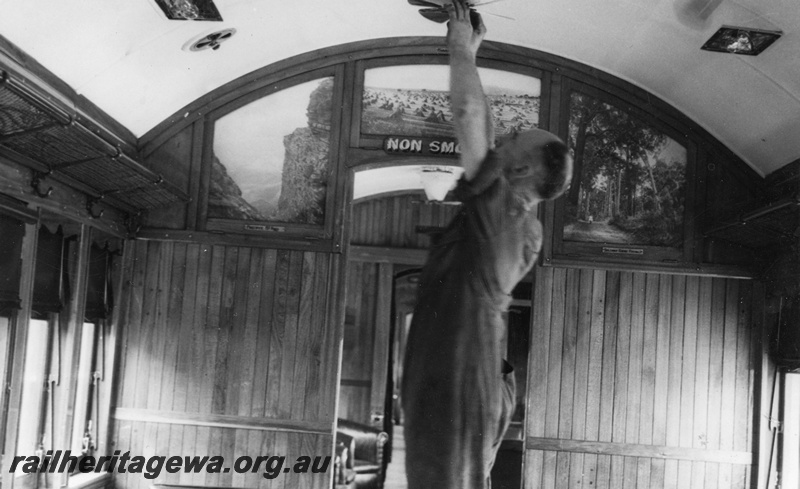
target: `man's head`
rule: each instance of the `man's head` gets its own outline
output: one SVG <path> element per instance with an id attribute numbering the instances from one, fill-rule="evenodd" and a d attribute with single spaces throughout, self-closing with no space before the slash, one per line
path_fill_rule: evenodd
<path id="1" fill-rule="evenodd" d="M 515 134 L 500 144 L 496 151 L 506 165 L 504 172 L 513 188 L 527 197 L 537 201 L 556 198 L 566 190 L 570 183 L 572 176 L 572 158 L 566 145 L 556 136 L 550 132 L 539 129 L 534 129 Z"/>

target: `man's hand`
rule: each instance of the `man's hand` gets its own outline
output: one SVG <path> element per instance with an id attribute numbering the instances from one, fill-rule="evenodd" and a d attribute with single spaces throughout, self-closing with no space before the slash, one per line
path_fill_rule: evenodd
<path id="1" fill-rule="evenodd" d="M 471 10 L 466 0 L 454 0 L 447 8 L 450 18 L 447 37 L 448 46 L 451 53 L 462 51 L 470 55 L 474 59 L 482 41 L 486 33 L 486 28 L 480 15 L 476 12 Z"/>

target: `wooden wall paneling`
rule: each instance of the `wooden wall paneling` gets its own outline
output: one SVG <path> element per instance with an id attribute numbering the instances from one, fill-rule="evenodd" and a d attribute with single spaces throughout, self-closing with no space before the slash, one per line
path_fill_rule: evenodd
<path id="1" fill-rule="evenodd" d="M 148 363 L 148 374 L 145 390 L 145 408 L 149 410 L 156 410 L 160 408 L 161 391 L 158 387 L 165 377 L 169 375 L 165 360 L 165 345 L 167 341 L 167 310 L 171 293 L 172 270 L 174 243 L 161 243 L 157 255 L 159 256 L 157 280 L 155 286 L 153 305 L 149 322 L 151 324 L 149 341 L 147 345 Z M 144 432 L 144 438 L 143 453 L 150 455 L 168 453 L 168 433 L 169 427 L 154 423 L 147 423 Z"/>
<path id="2" fill-rule="evenodd" d="M 138 337 L 140 321 L 142 310 L 142 303 L 146 270 L 147 248 L 140 243 L 134 242 L 127 246 L 124 253 L 131 256 L 131 274 L 126 292 L 130 295 L 127 308 L 125 312 L 126 326 L 122 331 L 123 337 L 120 355 L 120 380 L 117 384 L 117 393 L 116 398 L 119 405 L 129 406 L 133 404 L 135 379 L 138 363 L 139 349 L 134 346 L 133 338 Z"/>
<path id="3" fill-rule="evenodd" d="M 239 286 L 237 278 L 240 269 L 237 265 L 239 260 L 239 255 L 243 250 L 236 247 L 225 247 L 223 251 L 224 256 L 221 261 L 222 265 L 221 274 L 212 274 L 212 285 L 218 283 L 219 300 L 215 324 L 216 328 L 216 346 L 213 358 L 214 358 L 213 375 L 211 381 L 211 414 L 228 414 L 227 407 L 227 402 L 230 389 L 228 373 L 229 369 L 229 362 L 235 361 L 228 352 L 232 335 L 234 302 L 238 297 L 236 293 Z M 214 437 L 215 433 L 219 436 L 219 432 L 212 432 L 212 445 L 222 443 L 221 438 Z"/>
<path id="4" fill-rule="evenodd" d="M 604 371 L 603 353 L 605 333 L 604 326 L 606 275 L 605 271 L 597 270 L 591 272 L 587 280 L 590 284 L 591 292 L 589 318 L 589 336 L 587 395 L 586 422 L 584 439 L 592 441 L 598 441 L 600 437 L 602 392 Z M 597 455 L 588 454 L 584 456 L 583 479 L 584 485 L 588 484 L 597 487 L 603 486 L 600 472 L 601 464 Z M 608 467 L 604 466 L 602 478 L 606 478 L 608 473 Z"/>
<path id="5" fill-rule="evenodd" d="M 692 442 L 693 448 L 704 448 L 708 445 L 707 436 L 707 419 L 709 391 L 711 308 L 712 286 L 712 278 L 701 278 L 698 301 L 698 311 L 695 379 L 694 385 L 695 391 Z M 692 476 L 693 486 L 705 478 L 705 462 L 692 462 Z"/>
<path id="6" fill-rule="evenodd" d="M 144 157 L 145 166 L 157 173 L 163 175 L 166 180 L 196 200 L 194 195 L 190 193 L 195 174 L 192 170 L 192 163 L 195 146 L 193 124 L 184 128 Z M 185 203 L 179 202 L 174 205 L 148 210 L 143 223 L 150 227 L 169 229 L 186 229 L 188 221 L 188 212 L 191 202 Z"/>
<path id="7" fill-rule="evenodd" d="M 240 341 L 241 349 L 236 355 L 239 364 L 237 370 L 239 372 L 238 385 L 239 394 L 236 409 L 237 416 L 249 417 L 254 416 L 253 409 L 253 401 L 256 384 L 263 384 L 255 375 L 255 364 L 259 355 L 257 350 L 260 307 L 261 288 L 263 281 L 263 267 L 264 249 L 252 249 L 248 269 L 248 276 L 244 293 L 246 300 L 243 319 L 244 325 Z M 247 430 L 235 430 L 235 450 L 237 454 L 256 454 L 260 452 L 250 450 L 250 438 L 251 432 Z M 234 472 L 232 479 L 232 486 L 242 486 L 245 482 L 245 476 Z"/>
<path id="8" fill-rule="evenodd" d="M 765 284 L 757 283 L 754 288 L 753 314 L 754 331 L 753 335 L 754 347 L 753 363 L 759 367 L 754 396 L 754 406 L 757 429 L 752 435 L 757 438 L 758 463 L 753 479 L 758 489 L 766 488 L 770 471 L 770 450 L 773 440 L 771 417 L 773 416 L 772 408 L 773 386 L 777 372 L 776 365 L 769 357 L 770 337 L 771 333 L 768 320 L 765 301 L 766 295 Z"/>
<path id="9" fill-rule="evenodd" d="M 325 254 L 318 254 L 314 281 L 317 286 L 311 299 L 313 307 L 313 322 L 314 328 L 310 333 L 309 349 L 311 354 L 307 377 L 305 402 L 303 419 L 326 419 L 333 420 L 336 400 L 336 375 L 330 376 L 330 361 L 325 361 L 340 351 L 334 339 L 337 328 L 332 327 L 336 322 L 331 316 L 329 310 L 330 299 L 328 295 L 328 285 L 330 281 L 331 255 Z"/>
<path id="10" fill-rule="evenodd" d="M 284 325 L 283 350 L 281 358 L 282 362 L 280 372 L 280 390 L 274 393 L 278 396 L 278 418 L 291 418 L 292 408 L 292 391 L 297 339 L 298 312 L 299 302 L 300 276 L 302 272 L 302 252 L 288 252 L 288 277 L 287 282 L 284 286 L 279 285 L 279 289 L 284 295 L 283 321 Z"/>
<path id="11" fill-rule="evenodd" d="M 553 304 L 553 281 L 554 269 L 537 267 L 534 271 L 535 281 L 540 286 L 534 287 L 532 299 L 537 306 L 532 309 L 531 322 L 531 331 L 529 343 L 528 371 L 532 373 L 528 375 L 527 402 L 525 413 L 525 432 L 527 436 L 543 437 L 545 433 L 545 424 L 548 394 L 547 375 L 549 360 L 550 328 Z M 539 450 L 525 450 L 523 468 L 523 484 L 526 489 L 538 489 L 542 487 L 544 467 L 544 452 Z"/>
<path id="12" fill-rule="evenodd" d="M 682 367 L 683 361 L 683 351 L 686 280 L 686 276 L 672 276 L 670 295 L 670 323 L 668 343 L 668 372 L 667 377 L 665 435 L 663 444 L 669 446 L 680 446 Z M 668 460 L 664 464 L 664 488 L 676 488 L 682 487 L 679 482 L 679 471 L 680 461 Z"/>
<path id="13" fill-rule="evenodd" d="M 298 294 L 299 298 L 297 322 L 297 342 L 293 376 L 292 395 L 292 410 L 302 416 L 305 411 L 306 400 L 315 394 L 307 391 L 308 376 L 309 366 L 313 360 L 311 356 L 310 348 L 312 341 L 313 330 L 312 317 L 314 306 L 313 302 L 315 289 L 315 279 L 316 253 L 303 253 L 301 280 L 301 288 Z"/>
<path id="14" fill-rule="evenodd" d="M 290 252 L 283 250 L 279 250 L 276 255 L 276 271 L 274 279 L 274 293 L 270 332 L 269 374 L 267 388 L 267 401 L 265 407 L 265 416 L 270 417 L 280 417 L 280 391 L 283 360 L 286 320 L 287 285 L 289 273 Z"/>
<path id="15" fill-rule="evenodd" d="M 602 487 L 746 487 L 752 448 L 748 440 L 753 420 L 751 401 L 754 388 L 749 371 L 753 357 L 750 321 L 751 283 L 733 280 L 633 273 L 567 272 L 557 269 L 537 274 L 534 322 L 534 341 L 542 343 L 547 327 L 547 349 L 531 358 L 530 390 L 544 396 L 546 401 L 529 399 L 529 406 L 545 405 L 544 421 L 529 420 L 526 460 L 526 487 L 559 487 L 582 484 Z M 576 440 L 572 450 L 547 442 L 559 440 Z M 565 310 L 559 319 L 557 294 L 564 293 Z M 588 309 L 592 314 L 588 325 L 581 319 Z M 552 366 L 548 372 L 540 372 L 543 361 Z M 557 285 L 558 273 L 566 274 L 562 285 Z M 554 451 L 541 450 L 549 445 L 562 447 Z M 555 434 L 547 420 L 558 423 Z M 558 403 L 550 391 L 558 388 Z M 553 292 L 541 292 L 544 286 Z M 594 440 L 600 445 L 586 445 Z"/>
<path id="16" fill-rule="evenodd" d="M 625 438 L 625 443 L 635 443 L 638 435 L 640 422 L 639 411 L 641 396 L 641 384 L 642 368 L 644 304 L 645 284 L 645 275 L 640 273 L 632 273 L 632 303 L 630 321 L 630 343 L 627 385 Z M 637 459 L 626 456 L 623 475 L 623 488 L 627 489 L 636 487 L 638 471 Z"/>
<path id="17" fill-rule="evenodd" d="M 603 290 L 604 296 L 602 322 L 603 334 L 601 347 L 602 373 L 600 383 L 599 413 L 600 417 L 597 441 L 611 442 L 613 438 L 614 414 L 614 390 L 616 374 L 617 341 L 619 317 L 620 274 L 616 272 L 606 272 Z M 601 454 L 598 458 L 597 471 L 597 487 L 601 489 L 612 489 L 617 486 L 612 483 L 612 475 L 619 471 L 612 468 L 613 457 Z"/>
<path id="18" fill-rule="evenodd" d="M 161 392 L 159 409 L 167 411 L 174 410 L 176 402 L 184 405 L 180 409 L 185 409 L 185 385 L 182 391 L 178 381 L 181 358 L 180 345 L 188 336 L 183 336 L 181 317 L 183 305 L 186 300 L 185 294 L 193 294 L 193 290 L 186 280 L 190 267 L 188 249 L 187 244 L 175 244 L 173 250 L 171 283 L 167 293 L 168 298 L 168 310 L 164 327 L 166 335 L 164 361 L 164 367 L 162 371 Z M 159 428 L 157 445 L 159 449 L 158 453 L 177 454 L 181 453 L 183 427 L 172 425 L 168 425 Z M 179 474 L 165 474 L 165 480 L 172 483 L 179 483 Z M 178 399 L 182 393 L 184 397 L 182 401 Z"/>
<path id="19" fill-rule="evenodd" d="M 694 428 L 693 424 L 695 395 L 694 388 L 694 382 L 696 377 L 699 301 L 700 277 L 686 277 L 686 286 L 683 319 L 683 336 L 681 371 L 680 411 L 679 435 L 678 445 L 684 447 L 693 447 L 694 433 Z M 679 487 L 690 487 L 693 470 L 692 462 L 686 461 L 678 461 L 678 479 Z"/>
<path id="20" fill-rule="evenodd" d="M 217 372 L 217 360 L 223 293 L 226 248 L 221 246 L 212 246 L 210 250 L 211 259 L 209 268 L 204 271 L 208 278 L 208 293 L 205 305 L 205 321 L 203 325 L 203 350 L 201 370 L 204 374 L 199 381 L 200 385 L 198 411 L 202 414 L 209 414 L 218 412 L 214 404 L 215 398 L 219 400 L 219 395 L 215 391 L 215 383 Z M 206 427 L 197 427 L 197 453 L 218 454 L 221 447 L 221 441 L 216 430 Z M 210 484 L 218 481 L 218 474 L 204 474 L 200 473 L 198 479 L 201 484 Z"/>
<path id="21" fill-rule="evenodd" d="M 724 305 L 725 295 L 724 282 L 720 279 L 712 279 L 712 290 L 711 301 L 708 306 L 711 310 L 708 350 L 708 393 L 705 405 L 707 419 L 705 425 L 706 429 L 699 441 L 703 448 L 719 448 L 720 425 L 719 420 L 721 401 L 721 376 L 723 351 L 721 342 L 724 324 Z M 705 478 L 706 487 L 717 487 L 719 474 L 715 467 L 706 463 Z"/>
<path id="22" fill-rule="evenodd" d="M 242 391 L 247 390 L 252 380 L 252 373 L 248 377 L 244 361 L 252 361 L 252 356 L 245 357 L 246 352 L 252 352 L 251 343 L 246 343 L 248 326 L 246 314 L 247 310 L 250 285 L 250 274 L 253 269 L 252 254 L 257 251 L 250 248 L 239 248 L 236 263 L 236 272 L 231 303 L 227 308 L 226 320 L 229 324 L 223 329 L 228 332 L 227 339 L 227 347 L 224 351 L 225 355 L 225 374 L 220 376 L 220 380 L 225 386 L 224 406 L 223 413 L 237 416 L 241 407 L 240 400 L 243 396 L 248 396 Z M 249 415 L 249 399 L 247 408 L 243 409 L 245 417 Z"/>
<path id="23" fill-rule="evenodd" d="M 753 395 L 755 388 L 755 377 L 756 365 L 751 361 L 754 357 L 755 343 L 752 339 L 751 327 L 752 316 L 753 286 L 752 282 L 740 283 L 737 307 L 738 311 L 736 328 L 737 344 L 736 352 L 734 408 L 734 419 L 733 450 L 746 451 L 751 447 L 751 421 L 753 417 Z M 733 484 L 742 488 L 748 487 L 749 480 L 747 467 L 733 466 L 731 478 Z"/>
<path id="24" fill-rule="evenodd" d="M 637 439 L 637 443 L 652 444 L 653 440 L 654 410 L 655 383 L 656 377 L 656 340 L 658 321 L 658 310 L 659 286 L 658 275 L 648 273 L 645 278 L 644 317 L 642 343 L 639 414 L 639 427 Z M 651 475 L 651 461 L 640 457 L 637 461 L 637 480 L 638 487 L 649 487 Z"/>
<path id="25" fill-rule="evenodd" d="M 134 346 L 133 338 L 138 337 L 142 303 L 142 295 L 144 288 L 147 254 L 147 247 L 139 243 L 134 242 L 125 247 L 124 256 L 130 260 L 131 276 L 122 292 L 129 297 L 127 307 L 124 313 L 126 327 L 122 328 L 122 339 L 120 349 L 120 364 L 118 370 L 119 380 L 116 385 L 116 405 L 132 405 L 134 394 L 134 381 L 138 363 L 139 349 Z M 131 449 L 134 437 L 133 422 L 122 422 L 115 420 L 114 427 L 113 444 L 123 452 Z M 128 474 L 117 476 L 124 481 L 126 487 L 130 487 L 129 482 L 132 477 Z"/>
<path id="26" fill-rule="evenodd" d="M 733 441 L 735 421 L 735 394 L 737 388 L 742 389 L 749 386 L 736 386 L 737 345 L 738 339 L 738 320 L 739 284 L 735 281 L 727 281 L 726 285 L 724 307 L 722 347 L 723 351 L 721 373 L 722 378 L 720 403 L 721 409 L 719 418 L 720 422 L 719 445 L 719 450 L 733 450 Z M 732 487 L 732 466 L 728 464 L 719 464 L 718 485 L 722 487 Z"/>
<path id="27" fill-rule="evenodd" d="M 651 443 L 661 446 L 666 445 L 667 427 L 667 414 L 668 406 L 671 400 L 668 396 L 671 316 L 672 277 L 668 275 L 659 275 L 654 277 L 658 284 L 657 306 L 655 328 L 655 336 L 651 339 L 654 350 L 650 349 L 654 360 L 654 368 L 652 412 Z M 665 483 L 666 460 L 653 459 L 650 465 L 650 484 L 654 487 L 664 487 Z"/>
<path id="28" fill-rule="evenodd" d="M 377 419 L 374 415 L 383 416 L 386 409 L 386 393 L 389 370 L 389 350 L 391 339 L 393 275 L 393 265 L 383 263 L 376 265 L 377 271 L 375 292 L 376 296 L 375 311 L 372 321 L 375 329 L 372 349 L 373 355 L 369 416 L 369 421 L 372 426 L 383 430 L 383 419 Z"/>
<path id="29" fill-rule="evenodd" d="M 561 372 L 561 389 L 559 402 L 558 425 L 558 437 L 563 438 L 571 438 L 573 430 L 573 402 L 575 390 L 575 362 L 576 358 L 578 302 L 580 297 L 579 282 L 580 270 L 567 270 L 566 279 L 566 291 L 563 333 L 563 350 L 560 368 Z M 571 455 L 567 453 L 558 453 L 556 460 L 556 488 L 570 483 L 570 469 Z"/>
<path id="30" fill-rule="evenodd" d="M 333 282 L 330 274 L 336 264 L 328 254 L 173 243 L 134 242 L 130 252 L 141 258 L 134 266 L 131 295 L 133 299 L 127 319 L 131 324 L 125 336 L 123 374 L 115 431 L 116 446 L 144 456 L 173 453 L 223 455 L 231 461 L 238 455 L 278 454 L 296 458 L 303 449 L 303 437 L 324 456 L 332 450 L 332 438 L 322 426 L 333 426 L 336 374 L 333 363 L 338 359 L 337 329 L 327 313 L 331 304 L 326 295 Z M 322 487 L 328 476 L 294 475 L 267 480 L 259 475 L 227 473 L 219 474 L 163 474 L 159 481 L 203 485 L 252 485 L 254 476 L 262 487 Z M 139 475 L 119 476 L 116 481 L 123 487 L 144 489 L 150 482 Z M 334 370 L 323 377 L 335 385 L 312 386 L 312 371 Z M 149 393 L 139 388 L 157 376 L 159 389 Z M 161 298 L 154 295 L 156 290 L 166 291 Z M 126 396 L 127 388 L 135 392 Z"/>
<path id="31" fill-rule="evenodd" d="M 552 298 L 552 314 L 550 323 L 541 326 L 550 329 L 549 357 L 547 370 L 542 374 L 547 376 L 546 381 L 548 385 L 544 431 L 546 437 L 558 437 L 560 432 L 559 413 L 561 396 L 562 360 L 564 349 L 564 340 L 567 288 L 567 271 L 563 269 L 554 269 L 552 287 L 554 292 Z M 545 488 L 555 488 L 559 459 L 557 453 L 545 453 L 543 471 Z M 542 286 L 548 286 L 545 281 Z"/>
<path id="32" fill-rule="evenodd" d="M 262 250 L 262 258 L 260 275 L 261 279 L 259 295 L 256 299 L 259 305 L 258 316 L 254 319 L 257 323 L 256 353 L 255 358 L 254 374 L 262 378 L 254 379 L 252 387 L 251 413 L 252 417 L 265 417 L 267 413 L 267 399 L 270 394 L 268 387 L 268 381 L 270 373 L 270 360 L 273 347 L 271 343 L 272 337 L 271 333 L 273 325 L 270 320 L 274 312 L 275 304 L 275 279 L 277 267 L 277 250 Z"/>
<path id="33" fill-rule="evenodd" d="M 612 437 L 613 442 L 625 442 L 628 416 L 633 414 L 627 409 L 629 392 L 628 383 L 628 378 L 630 370 L 630 359 L 629 355 L 631 338 L 631 328 L 633 296 L 633 281 L 631 272 L 619 272 L 619 303 L 618 310 L 615 363 L 614 406 Z M 623 488 L 625 481 L 625 457 L 613 457 L 611 467 L 611 487 Z"/>
<path id="34" fill-rule="evenodd" d="M 195 303 L 190 305 L 194 312 L 191 372 L 202 372 L 211 374 L 214 360 L 214 341 L 216 325 L 211 323 L 211 311 L 217 309 L 213 303 L 209 308 L 212 298 L 212 291 L 211 282 L 216 246 L 201 245 L 198 267 L 198 278 Z M 190 376 L 188 380 L 187 407 L 186 412 L 205 413 L 211 413 L 211 401 L 205 377 L 199 380 L 196 376 Z M 209 453 L 208 446 L 210 435 L 209 427 L 197 426 L 184 431 L 188 443 L 195 443 L 188 446 L 198 455 Z M 195 484 L 204 484 L 205 477 L 202 472 L 189 475 L 190 483 Z"/>
<path id="35" fill-rule="evenodd" d="M 382 312 L 377 309 L 380 304 L 384 310 L 392 304 L 380 301 L 381 294 L 386 293 L 385 300 L 390 300 L 391 285 L 385 290 L 386 284 L 380 285 L 379 277 L 386 281 L 387 273 L 391 274 L 391 266 L 387 264 L 348 261 L 347 294 L 346 304 L 347 310 L 347 318 L 345 322 L 344 347 L 342 362 L 342 396 L 339 403 L 340 409 L 339 417 L 363 423 L 369 424 L 371 408 L 384 405 L 383 393 L 373 392 L 372 384 L 378 374 L 374 366 L 374 359 L 388 346 L 387 331 L 380 330 L 378 323 Z M 382 342 L 381 350 L 376 350 L 377 342 Z M 386 321 L 390 312 L 386 312 Z M 382 390 L 379 386 L 374 390 Z"/>
<path id="36" fill-rule="evenodd" d="M 199 329 L 195 323 L 197 319 L 194 306 L 198 301 L 198 295 L 204 293 L 199 286 L 199 275 L 202 269 L 201 260 L 202 251 L 201 245 L 189 244 L 186 250 L 186 264 L 183 287 L 181 297 L 179 316 L 174 324 L 178 328 L 179 334 L 178 350 L 175 361 L 176 369 L 174 391 L 171 410 L 175 412 L 185 412 L 192 407 L 196 407 L 198 402 L 197 389 L 193 388 L 192 373 L 198 371 L 195 365 L 201 354 Z M 192 453 L 195 447 L 196 435 L 196 428 L 192 426 L 172 426 L 170 442 L 170 453 Z M 182 484 L 190 483 L 191 474 L 178 473 L 175 483 Z"/>
<path id="37" fill-rule="evenodd" d="M 572 429 L 571 438 L 586 440 L 587 436 L 586 430 L 587 420 L 590 359 L 590 349 L 592 302 L 592 290 L 593 282 L 591 278 L 593 273 L 591 269 L 579 270 L 576 277 L 578 283 L 577 310 L 575 321 L 574 376 L 572 407 Z M 594 484 L 593 473 L 584 472 L 584 454 L 573 454 L 570 466 L 570 486 L 576 486 Z"/>

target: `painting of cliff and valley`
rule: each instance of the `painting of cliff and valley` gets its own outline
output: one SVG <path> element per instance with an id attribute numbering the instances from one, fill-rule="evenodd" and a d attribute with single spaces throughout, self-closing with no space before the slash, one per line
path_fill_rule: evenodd
<path id="1" fill-rule="evenodd" d="M 282 90 L 255 101 L 217 120 L 214 127 L 214 155 L 212 163 L 208 210 L 208 218 L 318 225 L 323 225 L 329 173 L 328 165 L 333 78 L 325 78 L 308 82 Z"/>

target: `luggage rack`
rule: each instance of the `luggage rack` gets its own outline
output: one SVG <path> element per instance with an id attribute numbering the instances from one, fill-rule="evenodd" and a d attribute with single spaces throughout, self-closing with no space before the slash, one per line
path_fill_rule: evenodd
<path id="1" fill-rule="evenodd" d="M 23 158 L 14 158 L 32 169 L 31 186 L 35 194 L 42 198 L 49 196 L 53 189 L 46 184 L 49 179 L 59 181 L 87 194 L 87 209 L 92 217 L 99 217 L 101 213 L 94 208 L 100 201 L 131 214 L 190 200 L 186 193 L 140 163 L 137 158 L 137 150 L 70 106 L 59 97 L 4 70 L 0 70 L 0 148 L 5 149 L 4 153 Z"/>

